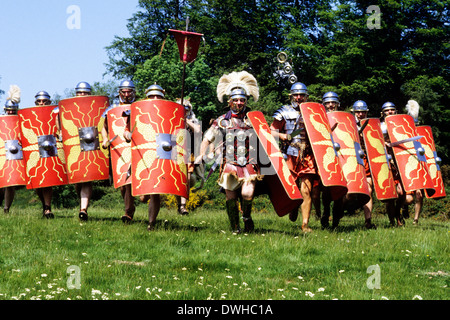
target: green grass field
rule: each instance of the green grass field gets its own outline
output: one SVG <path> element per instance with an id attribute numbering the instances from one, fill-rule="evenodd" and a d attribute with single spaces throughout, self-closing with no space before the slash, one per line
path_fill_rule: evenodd
<path id="1" fill-rule="evenodd" d="M 20 190 L 9 215 L 0 213 L 0 300 L 7 300 L 204 300 L 372 300 L 414 300 L 449 300 L 449 247 L 450 225 L 447 214 L 421 218 L 419 225 L 414 226 L 411 218 L 406 221 L 406 227 L 393 228 L 384 214 L 375 212 L 374 221 L 378 230 L 364 230 L 362 214 L 344 217 L 336 231 L 322 230 L 316 217 L 311 218 L 312 233 L 304 234 L 300 231 L 299 222 L 293 223 L 286 217 L 280 218 L 274 213 L 270 203 L 263 202 L 255 206 L 254 218 L 256 230 L 250 234 L 232 234 L 224 208 L 207 205 L 193 211 L 187 216 L 179 216 L 174 209 L 162 208 L 155 231 L 147 232 L 147 206 L 138 205 L 134 223 L 125 226 L 120 219 L 123 210 L 120 201 L 107 208 L 94 203 L 89 212 L 90 220 L 86 223 L 79 222 L 76 209 L 54 209 L 55 220 L 44 220 L 32 191 Z M 76 268 L 76 274 L 70 273 L 70 268 Z M 379 288 L 373 286 L 379 279 Z"/>

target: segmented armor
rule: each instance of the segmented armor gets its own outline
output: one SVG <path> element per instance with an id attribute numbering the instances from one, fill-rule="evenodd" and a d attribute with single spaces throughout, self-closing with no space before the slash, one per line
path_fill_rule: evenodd
<path id="1" fill-rule="evenodd" d="M 298 130 L 302 130 L 299 135 L 294 136 L 292 140 L 288 143 L 282 143 L 281 148 L 282 153 L 286 155 L 299 156 L 299 150 L 303 144 L 303 149 L 306 145 L 308 140 L 306 136 L 306 133 L 302 116 L 298 109 L 294 108 L 292 104 L 289 105 L 284 105 L 274 113 L 273 118 L 279 121 L 285 121 L 284 129 L 284 133 L 290 134 L 294 131 Z"/>

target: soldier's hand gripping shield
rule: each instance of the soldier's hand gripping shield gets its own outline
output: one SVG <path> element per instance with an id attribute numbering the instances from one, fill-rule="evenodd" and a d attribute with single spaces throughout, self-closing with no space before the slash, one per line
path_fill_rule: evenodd
<path id="1" fill-rule="evenodd" d="M 302 204 L 302 197 L 294 178 L 290 172 L 276 141 L 272 135 L 269 127 L 262 112 L 258 111 L 252 111 L 247 113 L 248 118 L 253 127 L 265 154 L 268 158 L 270 162 L 270 166 L 271 174 L 264 173 L 264 179 L 269 191 L 269 196 L 276 212 L 280 217 L 285 215 Z M 268 170 L 266 167 L 264 170 Z"/>
<path id="2" fill-rule="evenodd" d="M 24 161 L 20 135 L 20 120 L 18 115 L 2 115 L 0 118 L 0 188 L 16 186 L 26 185 L 25 161 Z"/>
<path id="3" fill-rule="evenodd" d="M 189 194 L 187 178 L 187 158 L 190 153 L 187 149 L 187 136 L 185 121 L 185 108 L 180 104 L 165 100 L 158 99 L 156 100 L 144 100 L 135 102 L 131 105 L 130 126 L 133 132 L 131 140 L 132 188 L 132 194 L 135 196 L 149 194 L 171 194 L 188 198 Z"/>
<path id="4" fill-rule="evenodd" d="M 426 190 L 428 195 L 433 195 L 435 191 L 431 177 L 429 173 L 425 154 L 425 150 L 418 140 L 408 141 L 407 140 L 412 139 L 417 136 L 414 120 L 410 115 L 399 114 L 387 116 L 385 120 L 390 140 L 400 175 L 402 184 L 406 192 L 409 192 L 422 189 Z M 397 144 L 402 141 L 408 142 Z"/>
<path id="5" fill-rule="evenodd" d="M 429 198 L 438 199 L 442 198 L 446 196 L 445 188 L 442 175 L 440 168 L 441 159 L 438 157 L 435 146 L 432 130 L 431 126 L 417 126 L 416 129 L 418 135 L 423 136 L 419 141 L 422 145 L 425 151 L 425 156 L 428 167 L 428 170 L 432 180 L 435 193 L 430 195 L 427 188 L 426 197 Z"/>
<path id="6" fill-rule="evenodd" d="M 332 200 L 336 200 L 347 194 L 347 184 L 344 173 L 340 165 L 337 153 L 338 146 L 334 141 L 331 133 L 331 129 L 324 106 L 318 103 L 310 102 L 300 104 L 300 109 L 308 136 L 318 169 L 318 172 L 323 185 L 331 189 Z"/>
<path id="7" fill-rule="evenodd" d="M 367 159 L 368 161 L 372 178 L 374 191 L 378 199 L 382 201 L 385 200 L 398 198 L 398 196 L 394 179 L 393 174 L 390 167 L 389 156 L 386 149 L 384 137 L 382 132 L 380 120 L 377 118 L 369 118 L 363 120 L 362 128 L 364 127 L 362 134 L 366 150 Z"/>
<path id="8" fill-rule="evenodd" d="M 62 100 L 59 102 L 60 118 L 64 152 L 66 160 L 66 166 L 69 183 L 77 183 L 109 179 L 109 158 L 108 151 L 100 147 L 102 143 L 101 131 L 104 125 L 105 118 L 102 115 L 109 105 L 109 99 L 105 96 L 80 96 Z"/>
<path id="9" fill-rule="evenodd" d="M 56 124 L 57 114 L 53 111 L 56 106 L 40 106 L 21 109 L 18 112 L 21 124 L 23 153 L 26 162 L 27 182 L 27 189 L 31 189 L 63 185 L 68 184 L 68 179 L 65 167 L 65 159 L 62 141 L 58 140 L 57 128 Z"/>
<path id="10" fill-rule="evenodd" d="M 354 115 L 348 112 L 340 111 L 336 111 L 327 113 L 330 126 L 334 128 L 332 132 L 333 141 L 339 144 L 340 148 L 337 152 L 339 162 L 346 179 L 348 189 L 347 193 L 358 206 L 362 206 L 368 202 L 371 197 L 368 184 L 366 177 L 363 157 L 364 155 L 361 146 L 360 139 L 355 118 Z"/>

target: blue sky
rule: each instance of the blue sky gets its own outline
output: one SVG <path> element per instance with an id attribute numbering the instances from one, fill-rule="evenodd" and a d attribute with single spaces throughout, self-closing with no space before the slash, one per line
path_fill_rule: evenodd
<path id="1" fill-rule="evenodd" d="M 41 90 L 45 90 L 52 96 L 57 93 L 63 96 L 66 89 L 74 88 L 79 81 L 86 81 L 92 84 L 97 81 L 105 82 L 112 77 L 103 75 L 106 70 L 105 65 L 108 61 L 105 47 L 111 44 L 115 35 L 122 36 L 129 36 L 127 26 L 128 20 L 137 11 L 138 0 L 16 0 L 12 1 L 0 0 L 0 88 L 6 93 L 0 96 L 0 113 L 2 113 L 10 85 L 18 85 L 21 89 L 21 99 L 20 108 L 30 107 L 34 105 L 34 95 Z"/>

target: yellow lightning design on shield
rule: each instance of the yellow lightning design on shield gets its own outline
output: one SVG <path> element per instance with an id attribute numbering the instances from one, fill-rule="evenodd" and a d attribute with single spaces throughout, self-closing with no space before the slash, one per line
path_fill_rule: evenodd
<path id="1" fill-rule="evenodd" d="M 286 163 L 280 150 L 278 149 L 268 157 L 279 158 L 279 163 L 281 163 L 281 171 L 285 180 L 290 186 L 291 194 L 296 194 L 296 185 L 294 181 L 290 171 Z M 259 131 L 269 143 L 276 147 L 277 143 L 274 137 L 269 133 L 267 124 L 260 119 L 255 118 L 259 123 L 258 128 L 259 126 Z M 267 143 L 262 145 L 267 152 L 266 147 Z"/>
<path id="2" fill-rule="evenodd" d="M 123 171 L 123 166 L 130 164 L 131 158 L 131 148 L 129 143 L 123 141 L 123 135 L 125 128 L 126 124 L 124 119 L 122 116 L 118 116 L 114 114 L 110 114 L 111 119 L 111 129 L 112 133 L 111 136 L 117 136 L 118 143 L 113 142 L 114 146 L 111 148 L 111 152 L 117 152 L 119 155 L 116 165 L 116 169 L 115 172 L 117 176 L 117 184 L 121 181 L 125 181 L 127 173 L 128 165 Z"/>
<path id="3" fill-rule="evenodd" d="M 38 173 L 43 176 L 39 183 L 42 184 L 45 179 L 45 173 L 51 169 L 55 172 L 59 180 L 62 181 L 64 180 L 60 173 L 56 168 L 59 166 L 64 173 L 65 171 L 64 166 L 51 157 L 51 163 L 49 167 L 47 164 L 47 158 L 42 159 L 40 157 L 38 143 L 38 138 L 37 134 L 41 130 L 43 126 L 43 122 L 38 119 L 38 116 L 35 111 L 31 111 L 32 115 L 34 115 L 36 122 L 40 124 L 40 126 L 33 126 L 30 119 L 24 119 L 22 115 L 20 115 L 21 119 L 21 124 L 22 132 L 27 141 L 28 141 L 29 145 L 22 150 L 27 151 L 31 151 L 26 163 L 27 173 L 30 179 L 37 178 L 37 170 L 33 176 L 30 171 L 35 168 L 41 159 L 42 166 L 46 170 L 42 173 L 44 174 Z M 52 119 L 50 118 L 47 123 L 48 127 L 52 128 L 53 126 L 51 124 Z M 58 158 L 60 153 L 58 152 Z"/>
<path id="4" fill-rule="evenodd" d="M 323 145 L 327 147 L 325 154 L 322 159 L 323 169 L 334 174 L 338 172 L 337 166 L 339 166 L 333 145 L 331 141 L 331 136 L 330 129 L 323 123 L 328 123 L 328 119 L 324 119 L 320 113 L 315 113 L 311 107 L 307 109 L 311 111 L 309 119 L 314 129 L 325 139 L 312 144 L 317 145 Z M 330 164 L 334 164 L 335 167 L 334 171 L 330 171 L 328 168 Z M 316 116 L 322 119 L 322 123 L 314 119 Z M 321 160 L 316 158 L 316 161 Z"/>
<path id="5" fill-rule="evenodd" d="M 395 153 L 399 156 L 408 155 L 405 167 L 405 174 L 410 180 L 410 187 L 413 185 L 415 180 L 419 180 L 421 176 L 420 171 L 423 171 L 423 167 L 421 166 L 414 147 L 414 143 L 411 141 L 403 144 L 393 148 L 395 150 L 401 147 L 402 151 Z M 406 125 L 396 125 L 394 121 L 389 121 L 393 128 L 392 133 L 398 142 L 399 141 L 410 137 L 406 132 L 415 132 L 406 119 L 403 119 Z M 411 172 L 415 172 L 418 174 L 414 177 L 411 177 Z M 424 182 L 426 181 L 424 178 Z"/>
<path id="6" fill-rule="evenodd" d="M 344 145 L 341 145 L 339 152 L 344 158 L 343 165 L 341 162 L 341 166 L 347 181 L 350 182 L 357 182 L 358 165 L 354 143 L 356 141 L 356 137 L 351 134 L 352 129 L 348 127 L 348 123 L 340 122 L 334 131 L 334 134 L 342 141 Z M 361 188 L 364 180 L 360 180 L 360 186 Z M 353 173 L 353 179 L 350 178 Z M 337 119 L 333 118 L 336 122 L 337 122 Z"/>
<path id="7" fill-rule="evenodd" d="M 19 161 L 17 160 L 16 160 L 6 161 L 6 157 L 5 140 L 3 140 L 0 136 L 0 168 L 3 168 L 3 170 L 0 170 L 1 173 L 0 178 L 5 179 L 9 182 L 13 178 L 13 174 L 16 172 L 20 176 L 21 180 L 25 181 L 25 177 L 24 177 L 22 172 L 16 168 L 14 168 L 13 163 L 12 161 Z M 5 134 L 9 137 L 13 137 L 16 136 L 12 133 L 18 131 L 13 131 L 8 127 L 7 122 L 2 119 L 3 124 L 2 128 L 7 129 L 7 134 Z M 4 174 L 9 171 L 9 173 L 5 178 Z M 18 126 L 19 124 L 15 125 Z"/>
<path id="8" fill-rule="evenodd" d="M 99 172 L 102 176 L 106 174 L 101 169 L 102 166 L 95 160 L 102 161 L 104 166 L 108 166 L 108 158 L 106 157 L 95 156 L 94 153 L 103 153 L 105 156 L 107 151 L 98 151 L 100 150 L 89 151 L 81 153 L 78 128 L 73 121 L 68 119 L 63 114 L 62 123 L 64 128 L 69 136 L 63 143 L 70 148 L 69 154 L 67 158 L 67 166 L 70 170 L 71 177 L 74 177 L 75 174 L 82 169 L 80 166 L 81 162 L 85 162 L 86 158 L 88 160 L 93 156 L 93 161 L 88 161 L 87 160 L 88 166 L 82 168 L 85 169 L 91 165 L 95 166 L 99 169 L 95 172 Z M 88 116 L 91 112 L 95 112 L 92 119 L 98 118 L 104 108 L 96 108 L 94 107 L 96 100 L 92 100 L 91 103 L 90 110 L 87 114 Z M 64 111 L 71 115 L 72 119 L 77 119 L 80 123 L 80 127 L 88 127 L 84 117 L 80 119 L 74 116 L 72 110 L 66 110 Z M 81 110 L 80 106 L 74 101 L 74 106 L 76 107 L 79 114 L 84 114 Z M 100 133 L 104 123 L 102 122 L 103 118 L 102 118 L 97 125 Z M 90 170 L 85 170 L 83 176 L 86 177 Z M 102 143 L 102 138 L 99 134 L 99 142 Z M 107 102 L 105 102 L 104 107 L 106 106 Z M 72 166 L 76 163 L 76 167 Z M 89 116 L 87 119 L 91 119 Z"/>
<path id="9" fill-rule="evenodd" d="M 366 136 L 369 143 L 371 147 L 377 151 L 378 155 L 371 160 L 375 163 L 381 163 L 379 171 L 375 181 L 381 190 L 383 190 L 382 194 L 386 194 L 388 187 L 393 188 L 390 186 L 389 175 L 389 167 L 387 162 L 386 153 L 383 142 L 384 142 L 384 137 L 380 136 L 380 132 L 375 129 L 370 123 L 367 127 L 367 132 Z M 389 183 L 386 187 L 382 187 L 387 180 Z M 377 134 L 378 137 L 373 136 L 373 134 Z"/>

